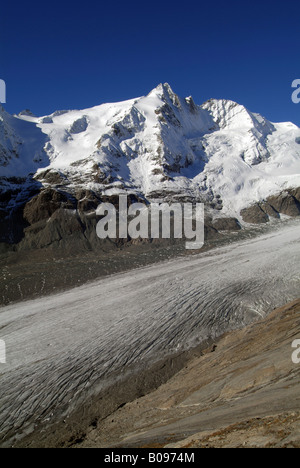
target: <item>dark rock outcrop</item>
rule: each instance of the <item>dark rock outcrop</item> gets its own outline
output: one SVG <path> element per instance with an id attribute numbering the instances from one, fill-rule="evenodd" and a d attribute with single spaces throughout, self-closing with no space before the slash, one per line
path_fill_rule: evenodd
<path id="1" fill-rule="evenodd" d="M 242 210 L 241 215 L 243 219 L 246 223 L 257 224 L 265 223 L 269 221 L 270 217 L 275 218 L 279 218 L 281 214 L 293 217 L 300 216 L 300 188 L 295 189 L 290 189 L 280 193 L 269 197 L 264 201 L 251 206 Z"/>
<path id="2" fill-rule="evenodd" d="M 261 209 L 270 217 L 279 219 L 280 217 L 280 215 L 278 211 L 271 205 L 267 202 L 260 204 Z"/>
<path id="3" fill-rule="evenodd" d="M 290 195 L 292 195 L 299 203 L 300 201 L 300 188 L 295 189 L 289 190 Z"/>
<path id="4" fill-rule="evenodd" d="M 300 216 L 300 203 L 297 198 L 293 197 L 293 192 L 299 197 L 299 188 L 298 191 L 289 191 L 284 192 L 277 196 L 272 196 L 267 199 L 267 201 L 277 212 L 293 217 Z"/>
<path id="5" fill-rule="evenodd" d="M 259 224 L 266 223 L 269 221 L 269 217 L 261 207 L 258 203 L 254 205 L 253 205 L 248 208 L 246 208 L 241 211 L 241 215 L 243 219 L 244 222 L 251 224 Z"/>
<path id="6" fill-rule="evenodd" d="M 96 214 L 97 207 L 102 203 L 112 203 L 118 211 L 119 207 L 119 195 L 105 196 L 103 194 L 79 187 L 71 192 L 67 192 L 62 186 L 49 188 L 40 187 L 36 184 L 28 184 L 21 190 L 14 189 L 4 190 L 0 193 L 0 242 L 18 250 L 27 250 L 47 248 L 58 248 L 69 251 L 73 249 L 82 250 L 121 248 L 126 244 L 133 244 L 146 242 L 141 239 L 133 241 L 128 235 L 128 239 L 103 240 L 98 238 L 96 232 L 96 226 L 99 218 Z M 281 213 L 292 217 L 300 215 L 300 188 L 287 190 L 276 196 L 272 196 L 241 211 L 243 221 L 250 224 L 260 224 L 269 222 L 271 218 L 279 218 Z M 236 232 L 241 230 L 241 226 L 236 218 L 232 217 L 212 219 L 207 213 L 205 221 L 205 241 L 217 239 L 221 232 Z M 138 202 L 147 204 L 150 200 L 141 199 L 138 195 L 128 194 L 128 206 Z M 174 193 L 161 193 L 161 199 L 167 202 L 174 202 Z M 190 199 L 176 199 L 177 203 L 194 202 Z M 217 204 L 222 212 L 222 200 L 216 197 Z M 206 203 L 207 209 L 214 209 L 212 205 Z M 149 239 L 149 244 L 154 240 Z M 152 243 L 157 244 L 156 240 Z M 175 240 L 171 239 L 171 243 Z"/>
<path id="7" fill-rule="evenodd" d="M 68 195 L 62 192 L 57 191 L 53 189 L 46 189 L 41 191 L 38 195 L 33 198 L 25 205 L 24 212 L 24 217 L 31 225 L 35 223 L 45 219 L 49 219 L 57 210 L 61 208 L 70 209 L 74 209 L 75 207 L 74 203 Z"/>
<path id="8" fill-rule="evenodd" d="M 80 211 L 84 212 L 88 212 L 92 210 L 96 210 L 97 208 L 101 202 L 100 200 L 93 191 L 87 190 L 80 190 L 76 193 L 77 205 L 77 209 Z"/>
<path id="9" fill-rule="evenodd" d="M 213 227 L 218 231 L 229 231 L 233 232 L 241 230 L 241 226 L 237 219 L 235 218 L 217 218 L 213 223 Z"/>
<path id="10" fill-rule="evenodd" d="M 53 248 L 61 248 L 70 254 L 73 248 L 77 254 L 77 249 L 84 250 L 89 250 L 89 244 L 84 235 L 85 228 L 78 215 L 74 210 L 70 210 L 58 208 L 48 220 L 42 220 L 24 229 L 25 236 L 19 246 L 19 250 L 25 250 L 40 249 L 51 246 Z"/>

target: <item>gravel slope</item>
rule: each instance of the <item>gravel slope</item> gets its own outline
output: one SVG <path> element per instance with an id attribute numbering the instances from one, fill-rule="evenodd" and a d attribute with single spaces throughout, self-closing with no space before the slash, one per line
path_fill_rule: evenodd
<path id="1" fill-rule="evenodd" d="M 300 336 L 300 298 L 292 303 L 274 311 L 266 318 L 241 330 L 227 334 L 201 356 L 191 360 L 186 367 L 154 392 L 123 407 L 87 434 L 81 447 L 146 446 L 150 447 L 165 446 L 169 448 L 238 448 L 300 447 L 300 400 L 299 396 L 300 374 L 300 365 L 292 362 L 292 350 L 291 343 Z"/>

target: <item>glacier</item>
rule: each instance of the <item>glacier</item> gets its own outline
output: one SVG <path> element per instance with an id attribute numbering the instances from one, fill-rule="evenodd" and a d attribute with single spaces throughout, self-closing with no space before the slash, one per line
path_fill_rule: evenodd
<path id="1" fill-rule="evenodd" d="M 72 435 L 76 427 L 72 415 L 77 412 L 77 425 L 90 424 L 95 414 L 102 419 L 107 416 L 102 393 L 113 396 L 118 384 L 129 377 L 136 378 L 137 388 L 141 384 L 135 374 L 168 357 L 194 347 L 208 338 L 215 338 L 230 330 L 240 328 L 264 316 L 275 308 L 298 297 L 300 276 L 299 217 L 273 229 L 268 233 L 252 239 L 224 246 L 208 252 L 174 260 L 101 279 L 62 293 L 9 305 L 0 309 L 0 323 L 1 337 L 6 343 L 6 365 L 0 365 L 1 385 L 0 445 L 4 447 L 16 444 L 33 432 L 35 445 L 43 444 L 54 433 L 58 423 Z"/>

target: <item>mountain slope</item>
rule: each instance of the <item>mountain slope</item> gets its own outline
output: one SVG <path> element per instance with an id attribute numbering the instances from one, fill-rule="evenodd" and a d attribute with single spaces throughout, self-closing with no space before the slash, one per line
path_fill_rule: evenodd
<path id="1" fill-rule="evenodd" d="M 141 199 L 154 200 L 189 200 L 205 202 L 213 217 L 237 217 L 242 222 L 241 211 L 256 203 L 253 214 L 243 216 L 248 221 L 266 221 L 271 215 L 278 216 L 279 212 L 272 204 L 262 205 L 270 197 L 300 186 L 300 129 L 292 123 L 272 123 L 235 102 L 223 100 L 210 100 L 200 106 L 196 105 L 191 97 L 183 99 L 177 96 L 167 84 L 161 84 L 146 96 L 119 103 L 105 104 L 80 111 L 61 111 L 39 118 L 27 111 L 13 117 L 0 108 L 0 177 L 1 181 L 0 210 L 7 212 L 23 204 L 44 189 L 50 189 L 64 193 L 71 202 L 68 206 L 78 210 L 78 202 L 89 199 L 88 208 L 93 210 L 103 197 L 111 197 L 126 191 Z M 299 196 L 289 191 L 285 194 L 296 211 L 300 215 Z"/>
<path id="2" fill-rule="evenodd" d="M 191 359 L 180 372 L 155 391 L 124 405 L 95 427 L 90 427 L 77 447 L 164 447 L 169 449 L 204 448 L 287 448 L 300 447 L 299 365 L 294 364 L 291 359 L 293 338 L 299 336 L 300 330 L 299 325 L 300 299 L 276 310 L 265 318 L 240 330 L 226 334 L 209 347 L 199 356 L 195 350 Z"/>

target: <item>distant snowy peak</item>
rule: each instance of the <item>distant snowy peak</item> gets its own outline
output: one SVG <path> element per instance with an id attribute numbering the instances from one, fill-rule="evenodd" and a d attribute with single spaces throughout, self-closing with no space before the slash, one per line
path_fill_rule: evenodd
<path id="1" fill-rule="evenodd" d="M 244 128 L 251 129 L 255 129 L 260 133 L 266 135 L 275 131 L 275 126 L 265 118 L 259 114 L 250 112 L 249 110 L 242 105 L 230 100 L 215 99 L 211 99 L 200 106 L 203 109 L 207 110 L 220 130 L 226 129 L 231 130 L 238 130 Z"/>
<path id="2" fill-rule="evenodd" d="M 80 188 L 108 196 L 126 191 L 148 199 L 183 199 L 203 200 L 226 215 L 239 213 L 241 209 L 285 189 L 300 187 L 300 129 L 291 123 L 276 124 L 230 100 L 210 100 L 201 105 L 196 105 L 192 97 L 181 98 L 166 84 L 160 84 L 147 95 L 119 103 L 110 103 L 83 110 L 58 111 L 48 116 L 36 117 L 29 111 L 23 112 L 17 116 L 10 116 L 1 107 L 0 112 L 0 176 L 5 177 L 6 185 L 11 177 L 31 177 L 44 187 L 53 187 L 71 194 Z"/>
<path id="3" fill-rule="evenodd" d="M 27 117 L 25 116 L 31 117 L 35 117 L 35 115 L 28 109 L 26 109 L 22 111 L 17 115 L 20 117 L 24 117 L 22 116 Z"/>
<path id="4" fill-rule="evenodd" d="M 6 113 L 2 106 L 0 106 L 0 168 L 8 166 L 12 159 L 18 157 L 19 148 L 21 144 L 21 139 L 16 133 L 12 124 L 11 126 L 12 117 Z"/>
<path id="5" fill-rule="evenodd" d="M 0 177 L 11 178 L 25 178 L 34 173 L 41 167 L 44 167 L 49 164 L 49 160 L 45 151 L 45 146 L 48 138 L 36 124 L 36 118 L 27 114 L 28 113 L 17 116 L 12 116 L 5 111 L 1 106 L 0 108 Z"/>

